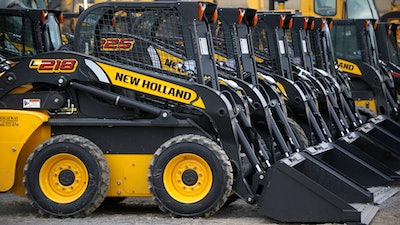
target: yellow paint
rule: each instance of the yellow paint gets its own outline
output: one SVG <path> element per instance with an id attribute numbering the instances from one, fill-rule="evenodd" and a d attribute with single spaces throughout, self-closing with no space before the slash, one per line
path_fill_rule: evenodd
<path id="1" fill-rule="evenodd" d="M 219 79 L 219 84 L 224 86 L 228 86 L 227 82 L 224 80 Z"/>
<path id="2" fill-rule="evenodd" d="M 109 78 L 114 85 L 145 93 L 149 94 L 174 101 L 192 105 L 201 108 L 205 108 L 204 103 L 201 97 L 199 97 L 195 91 L 185 87 L 162 80 L 141 74 L 128 70 L 102 63 L 97 63 L 107 74 Z"/>
<path id="3" fill-rule="evenodd" d="M 12 40 L 9 35 L 1 32 L 0 37 L 3 37 L 3 34 L 4 34 L 4 39 L 6 40 L 7 44 L 10 44 L 20 52 L 24 54 L 24 55 L 34 50 L 35 50 L 34 47 L 29 46 L 25 44 L 25 45 L 21 43 L 18 43 Z M 23 51 L 24 50 L 26 51 Z"/>
<path id="4" fill-rule="evenodd" d="M 276 91 L 277 89 L 278 93 L 282 93 L 285 95 L 282 95 L 282 99 L 286 101 L 288 100 L 286 96 L 287 96 L 286 90 L 285 89 L 283 85 L 279 82 L 277 82 L 277 84 L 279 88 L 276 87 Z"/>
<path id="5" fill-rule="evenodd" d="M 132 196 L 141 197 L 147 197 L 151 196 L 150 192 L 148 188 L 148 183 L 147 176 L 150 162 L 154 155 L 148 154 L 104 154 L 105 158 L 107 159 L 110 171 L 110 185 L 107 194 L 108 197 L 134 197 Z"/>
<path id="6" fill-rule="evenodd" d="M 201 157 L 197 155 L 190 153 L 184 153 L 179 155 L 178 155 L 171 159 L 166 166 L 163 175 L 163 180 L 165 188 L 169 195 L 174 199 L 182 203 L 191 204 L 201 201 L 210 191 L 212 187 L 213 179 L 213 174 L 211 169 L 207 162 Z M 197 180 L 192 183 L 185 183 L 182 178 L 183 174 L 187 171 L 196 173 Z"/>
<path id="7" fill-rule="evenodd" d="M 287 94 L 285 87 L 279 82 L 275 81 L 277 86 L 279 87 L 274 86 L 275 89 L 277 93 L 283 94 L 281 96 L 281 98 L 285 101 L 289 100 L 286 98 Z M 257 75 L 258 79 L 262 80 L 266 80 L 266 78 L 262 75 Z"/>
<path id="8" fill-rule="evenodd" d="M 9 94 L 13 94 L 24 93 L 32 89 L 33 87 L 31 83 L 23 85 L 22 85 L 16 88 L 9 92 L 11 93 Z"/>
<path id="9" fill-rule="evenodd" d="M 214 54 L 215 61 L 218 62 L 226 62 L 228 59 L 225 57 L 218 54 Z"/>
<path id="10" fill-rule="evenodd" d="M 357 65 L 355 64 L 342 59 L 337 59 L 337 66 L 344 72 L 345 72 L 361 76 L 362 75 L 361 71 Z"/>
<path id="11" fill-rule="evenodd" d="M 37 146 L 47 140 L 51 137 L 51 130 L 50 126 L 45 125 L 41 125 L 41 126 L 37 128 L 33 134 L 31 135 L 22 148 L 22 149 L 19 155 L 17 163 L 15 177 L 15 181 L 14 185 L 10 191 L 15 193 L 23 197 L 25 196 L 25 189 L 22 182 L 24 174 L 23 175 L 23 170 L 29 156 Z"/>
<path id="12" fill-rule="evenodd" d="M 156 49 L 156 51 L 160 59 L 161 66 L 163 70 L 174 72 L 182 74 L 185 74 L 185 72 L 179 69 L 177 65 L 179 64 L 177 63 L 182 63 L 185 61 L 180 58 L 176 57 L 171 54 L 159 49 Z"/>
<path id="13" fill-rule="evenodd" d="M 260 58 L 261 57 L 254 56 L 255 61 L 259 63 L 264 63 L 264 59 Z"/>
<path id="14" fill-rule="evenodd" d="M 303 16 L 321 17 L 321 15 L 317 14 L 315 11 L 315 1 L 305 0 L 301 0 L 300 3 L 300 10 Z M 330 9 L 330 10 L 334 12 L 334 15 L 328 17 L 330 17 L 336 19 L 343 19 L 344 16 L 345 0 L 337 0 L 335 5 L 334 8 Z M 330 8 L 325 8 L 328 9 Z"/>
<path id="15" fill-rule="evenodd" d="M 27 144 L 28 139 L 30 138 L 35 131 L 45 134 L 47 129 L 38 129 L 44 122 L 48 121 L 49 116 L 45 113 L 39 112 L 16 110 L 0 110 L 0 182 L 0 192 L 8 191 L 14 185 L 17 165 L 17 161 L 20 155 L 21 151 Z"/>
<path id="16" fill-rule="evenodd" d="M 372 110 L 377 114 L 378 114 L 376 103 L 375 99 L 371 99 L 369 100 L 355 100 L 355 104 L 358 106 L 359 106 L 371 109 Z"/>
<path id="17" fill-rule="evenodd" d="M 67 153 L 62 153 L 49 157 L 43 164 L 39 172 L 39 184 L 40 188 L 45 196 L 52 201 L 61 204 L 66 204 L 71 203 L 82 197 L 83 194 L 87 188 L 89 183 L 89 174 L 87 169 L 84 163 L 77 157 L 71 154 Z M 70 184 L 63 184 L 60 180 L 60 173 L 65 170 L 70 171 L 74 173 L 74 181 Z"/>

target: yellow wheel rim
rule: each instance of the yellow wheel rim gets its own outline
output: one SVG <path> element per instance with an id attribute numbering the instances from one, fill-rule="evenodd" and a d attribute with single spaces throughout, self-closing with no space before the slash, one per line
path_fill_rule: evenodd
<path id="1" fill-rule="evenodd" d="M 46 197 L 55 202 L 64 204 L 72 202 L 80 198 L 85 191 L 88 185 L 88 181 L 89 177 L 87 169 L 84 163 L 77 157 L 73 155 L 65 153 L 61 153 L 53 156 L 46 160 L 40 170 L 39 175 L 39 184 L 42 191 Z"/>
<path id="2" fill-rule="evenodd" d="M 185 153 L 176 156 L 171 160 L 168 163 L 165 168 L 163 176 L 164 184 L 165 188 L 169 195 L 177 201 L 184 203 L 195 203 L 201 200 L 208 194 L 211 189 L 213 180 L 213 176 L 211 168 L 205 160 L 199 156 L 194 154 L 189 153 Z"/>

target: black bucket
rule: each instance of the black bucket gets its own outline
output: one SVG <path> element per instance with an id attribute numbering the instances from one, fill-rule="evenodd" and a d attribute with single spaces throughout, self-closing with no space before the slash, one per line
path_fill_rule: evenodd
<path id="1" fill-rule="evenodd" d="M 321 161 L 308 154 L 302 153 L 295 153 L 289 158 L 283 159 L 275 163 L 273 167 L 269 169 L 267 176 L 267 181 L 261 194 L 259 201 L 260 208 L 259 213 L 264 216 L 283 222 L 326 223 L 357 223 L 368 224 L 373 219 L 379 208 L 373 204 L 373 195 L 368 190 L 339 173 Z"/>
<path id="2" fill-rule="evenodd" d="M 332 143 L 324 142 L 315 146 L 309 147 L 304 151 L 312 155 L 316 158 L 322 161 L 349 178 L 363 187 L 368 189 L 373 195 L 373 201 L 376 205 L 381 203 L 398 192 L 398 189 L 390 187 L 394 184 L 394 180 L 391 176 L 397 175 L 395 172 L 381 165 L 373 159 L 367 160 L 356 156 L 346 149 Z M 377 167 L 373 167 L 374 163 Z"/>
<path id="3" fill-rule="evenodd" d="M 384 116 L 379 116 L 372 119 L 367 123 L 361 126 L 356 130 L 366 137 L 370 139 L 375 143 L 382 145 L 386 150 L 390 152 L 394 155 L 400 158 L 400 124 L 389 118 Z"/>
<path id="4" fill-rule="evenodd" d="M 367 131 L 364 128 L 364 131 L 353 132 L 349 135 L 338 139 L 335 142 L 336 145 L 341 147 L 367 162 L 374 167 L 379 169 L 379 170 L 383 171 L 393 179 L 396 181 L 400 181 L 400 175 L 395 171 L 400 171 L 400 157 L 395 154 L 388 148 L 387 144 L 383 143 L 381 140 L 376 140 L 380 137 L 372 137 L 366 134 Z M 399 148 L 400 145 L 396 145 L 391 148 Z M 375 132 L 378 129 L 368 129 Z M 381 137 L 383 141 L 386 138 Z"/>

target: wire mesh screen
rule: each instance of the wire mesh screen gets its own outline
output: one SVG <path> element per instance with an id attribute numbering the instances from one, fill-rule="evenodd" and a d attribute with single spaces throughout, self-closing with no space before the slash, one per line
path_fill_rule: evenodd
<path id="1" fill-rule="evenodd" d="M 183 35 L 183 27 L 180 15 L 174 8 L 139 7 L 123 8 L 102 7 L 91 12 L 84 20 L 79 31 L 80 39 L 79 51 L 88 54 L 104 59 L 119 63 L 157 72 L 185 79 L 195 79 L 196 67 L 195 59 L 187 57 L 186 47 Z"/>
<path id="2" fill-rule="evenodd" d="M 229 25 L 223 23 L 225 22 L 221 20 L 217 20 L 219 21 L 211 26 L 213 36 L 213 42 L 215 53 L 215 59 L 217 63 L 219 69 L 223 69 L 227 72 L 230 71 L 234 71 L 236 66 L 235 58 L 234 54 L 236 46 L 233 38 L 230 38 L 231 35 L 227 32 L 230 32 Z"/>
<path id="3" fill-rule="evenodd" d="M 37 49 L 39 45 L 36 42 L 36 35 L 33 28 L 33 22 L 27 16 L 19 15 L 12 15 L 0 13 L 0 56 L 12 61 L 20 59 L 25 56 L 34 55 L 41 51 L 41 49 Z"/>
<path id="4" fill-rule="evenodd" d="M 274 41 L 274 35 L 272 32 L 268 32 L 266 28 L 268 25 L 262 20 L 260 20 L 257 25 L 252 31 L 252 37 L 255 55 L 256 57 L 257 66 L 264 69 L 272 71 L 276 71 L 278 69 L 277 66 L 278 60 L 277 62 L 274 46 L 270 46 L 270 43 Z M 260 18 L 265 19 L 264 16 Z"/>

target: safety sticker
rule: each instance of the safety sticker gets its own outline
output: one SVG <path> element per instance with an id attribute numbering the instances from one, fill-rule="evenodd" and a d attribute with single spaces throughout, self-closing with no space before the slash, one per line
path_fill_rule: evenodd
<path id="1" fill-rule="evenodd" d="M 207 40 L 206 38 L 199 38 L 199 43 L 201 55 L 209 55 Z"/>
<path id="2" fill-rule="evenodd" d="M 40 99 L 23 99 L 23 108 L 40 108 Z"/>
<path id="3" fill-rule="evenodd" d="M 249 51 L 247 39 L 243 38 L 241 38 L 240 41 L 240 45 L 242 53 L 243 54 L 249 54 Z"/>

